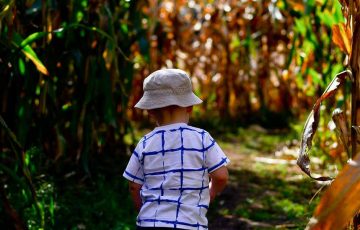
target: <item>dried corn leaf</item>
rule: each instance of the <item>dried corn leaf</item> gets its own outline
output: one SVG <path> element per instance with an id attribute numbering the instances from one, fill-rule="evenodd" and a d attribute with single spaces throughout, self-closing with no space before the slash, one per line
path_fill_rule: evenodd
<path id="1" fill-rule="evenodd" d="M 352 37 L 350 28 L 348 27 L 343 23 L 335 25 L 332 28 L 332 39 L 335 44 L 340 47 L 340 49 L 346 53 L 348 55 L 352 54 L 351 53 L 351 37 Z"/>
<path id="2" fill-rule="evenodd" d="M 348 126 L 345 114 L 344 113 L 341 109 L 335 109 L 333 112 L 332 116 L 332 120 L 333 120 L 336 126 L 335 130 L 337 135 L 339 139 L 343 145 L 345 149 L 348 156 L 348 159 L 351 159 L 350 142 L 350 133 L 348 129 Z"/>
<path id="3" fill-rule="evenodd" d="M 350 161 L 332 183 L 322 197 L 306 229 L 309 230 L 318 230 L 343 229 L 360 208 L 360 154 L 358 154 L 354 161 Z"/>
<path id="4" fill-rule="evenodd" d="M 308 153 L 312 146 L 312 141 L 315 133 L 318 127 L 320 115 L 320 110 L 321 102 L 335 94 L 338 89 L 344 82 L 347 76 L 351 76 L 351 71 L 347 70 L 336 75 L 322 95 L 316 102 L 309 116 L 308 117 L 303 130 L 299 155 L 297 162 L 299 166 L 307 175 L 316 180 L 323 181 L 331 180 L 333 178 L 327 177 L 312 177 L 310 169 L 310 159 Z"/>

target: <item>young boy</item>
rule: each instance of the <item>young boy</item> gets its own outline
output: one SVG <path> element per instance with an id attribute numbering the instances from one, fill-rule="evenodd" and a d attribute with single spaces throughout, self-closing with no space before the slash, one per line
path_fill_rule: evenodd
<path id="1" fill-rule="evenodd" d="M 123 175 L 129 182 L 130 192 L 136 208 L 140 211 L 137 218 L 137 229 L 208 229 L 208 223 L 206 215 L 210 203 L 224 188 L 228 179 L 228 172 L 226 166 L 229 161 L 214 139 L 204 130 L 187 125 L 193 105 L 203 102 L 193 92 L 190 78 L 184 71 L 176 69 L 162 69 L 154 72 L 145 79 L 143 85 L 144 95 L 134 107 L 146 110 L 155 120 L 158 126 L 140 140 L 132 155 Z"/>

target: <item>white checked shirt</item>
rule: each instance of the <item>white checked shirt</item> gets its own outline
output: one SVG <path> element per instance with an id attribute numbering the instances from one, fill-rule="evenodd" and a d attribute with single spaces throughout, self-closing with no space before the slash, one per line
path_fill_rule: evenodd
<path id="1" fill-rule="evenodd" d="M 178 123 L 169 125 L 158 127 L 143 137 L 138 144 L 133 153 L 123 175 L 126 179 L 142 185 L 140 193 L 143 203 L 137 219 L 137 225 L 145 227 L 164 227 L 188 229 L 207 229 L 208 223 L 206 216 L 209 205 L 210 198 L 209 193 L 209 174 L 220 167 L 226 165 L 229 161 L 222 150 L 210 135 L 204 130 L 190 126 L 184 123 Z"/>

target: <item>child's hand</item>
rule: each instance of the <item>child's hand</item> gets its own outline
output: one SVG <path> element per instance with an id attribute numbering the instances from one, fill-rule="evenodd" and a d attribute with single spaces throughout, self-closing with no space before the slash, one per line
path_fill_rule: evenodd
<path id="1" fill-rule="evenodd" d="M 140 192 L 142 185 L 138 184 L 134 182 L 129 181 L 129 190 L 133 200 L 134 204 L 135 207 L 137 211 L 140 211 L 140 209 L 142 205 L 142 201 L 140 196 Z"/>
<path id="2" fill-rule="evenodd" d="M 221 167 L 210 173 L 211 182 L 209 183 L 210 201 L 210 202 L 214 200 L 214 199 L 218 193 L 222 192 L 226 185 L 228 180 L 228 171 L 226 167 L 224 166 Z"/>
<path id="3" fill-rule="evenodd" d="M 210 203 L 215 199 L 216 195 L 216 194 L 214 190 L 213 188 L 212 190 L 212 182 L 210 182 L 209 187 L 210 199 Z"/>

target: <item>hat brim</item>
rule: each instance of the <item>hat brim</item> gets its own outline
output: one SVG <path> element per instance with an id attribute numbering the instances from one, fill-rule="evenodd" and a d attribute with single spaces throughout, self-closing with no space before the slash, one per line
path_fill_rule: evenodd
<path id="1" fill-rule="evenodd" d="M 193 92 L 185 94 L 179 95 L 175 94 L 163 96 L 156 95 L 151 95 L 151 93 L 149 93 L 145 92 L 141 99 L 138 102 L 134 107 L 139 109 L 148 110 L 166 107 L 168 106 L 175 105 L 182 107 L 187 107 L 199 104 L 203 102 L 201 99 L 196 96 Z"/>

